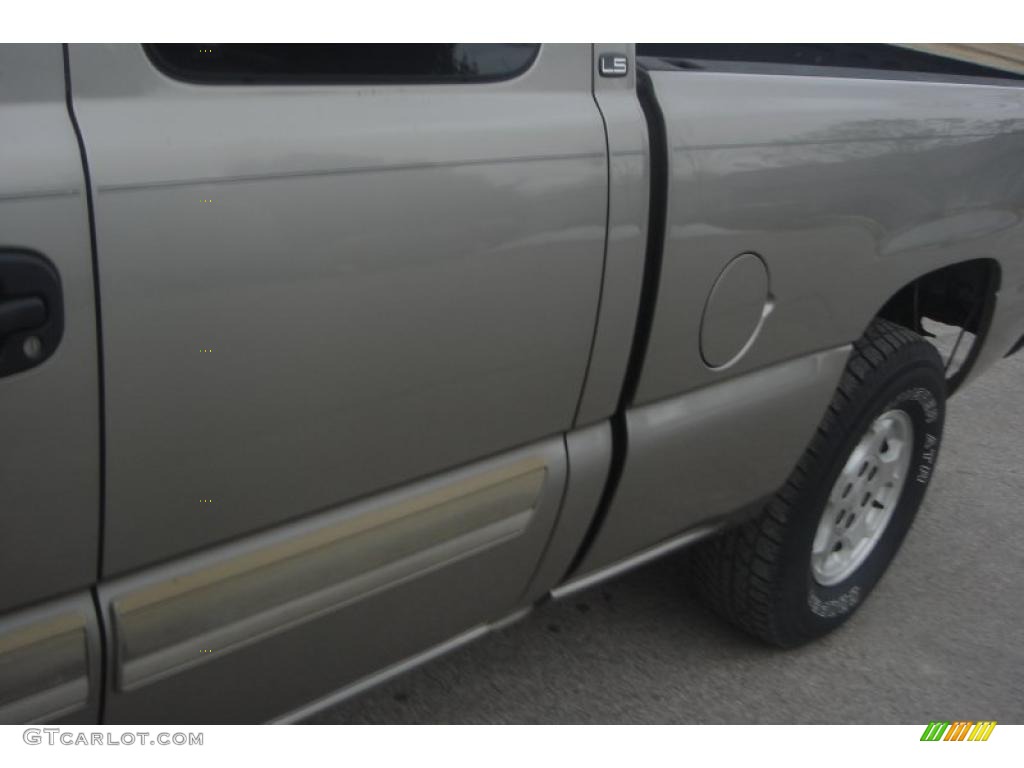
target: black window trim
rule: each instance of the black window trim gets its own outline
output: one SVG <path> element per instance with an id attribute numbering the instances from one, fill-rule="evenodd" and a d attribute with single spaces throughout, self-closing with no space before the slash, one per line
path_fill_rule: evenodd
<path id="1" fill-rule="evenodd" d="M 684 57 L 643 51 L 648 45 L 666 48 L 673 44 L 637 44 L 637 65 L 651 71 L 701 72 L 843 78 L 985 85 L 1008 87 L 1024 87 L 1024 74 L 963 61 L 930 53 L 890 46 L 908 57 L 924 63 L 930 59 L 944 62 L 947 71 L 933 71 L 928 69 L 863 67 L 847 64 L 811 64 L 741 58 Z M 780 50 L 791 46 L 787 44 L 761 44 L 767 46 L 777 46 Z M 687 44 L 678 44 L 683 52 Z"/>
<path id="2" fill-rule="evenodd" d="M 518 69 L 496 75 L 453 75 L 449 76 L 375 75 L 346 76 L 342 74 L 326 74 L 322 76 L 286 74 L 276 75 L 267 73 L 249 78 L 235 75 L 214 76 L 198 76 L 188 69 L 179 67 L 164 56 L 158 48 L 159 44 L 146 43 L 142 46 L 148 59 L 158 71 L 175 80 L 198 85 L 225 86 L 256 86 L 275 85 L 308 86 L 338 85 L 342 86 L 375 85 L 472 85 L 511 81 L 522 76 L 531 70 L 539 57 L 542 44 L 534 42 L 532 54 Z"/>

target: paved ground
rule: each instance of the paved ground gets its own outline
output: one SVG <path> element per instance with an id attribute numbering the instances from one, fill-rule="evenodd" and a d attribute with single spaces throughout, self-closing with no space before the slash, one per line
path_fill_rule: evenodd
<path id="1" fill-rule="evenodd" d="M 925 723 L 936 718 L 1024 723 L 1024 398 L 1024 353 L 1001 363 L 951 402 L 938 472 L 916 523 L 888 574 L 856 616 L 841 631 L 807 648 L 785 652 L 765 648 L 713 618 L 687 595 L 683 583 L 685 564 L 679 557 L 651 565 L 561 603 L 548 603 L 523 621 L 317 717 L 316 722 L 431 723 L 711 723 L 814 722 Z"/>

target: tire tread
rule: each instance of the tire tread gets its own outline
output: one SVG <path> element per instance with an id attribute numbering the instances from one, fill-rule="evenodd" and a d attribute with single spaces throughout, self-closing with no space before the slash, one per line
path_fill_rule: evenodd
<path id="1" fill-rule="evenodd" d="M 844 437 L 845 417 L 864 390 L 871 387 L 872 379 L 893 359 L 902 355 L 934 355 L 934 362 L 941 363 L 933 347 L 911 330 L 885 319 L 876 319 L 854 345 L 839 384 L 823 417 L 803 454 L 785 482 L 757 515 L 697 547 L 692 558 L 694 585 L 703 602 L 731 623 L 771 644 L 787 647 L 800 642 L 780 619 L 779 603 L 782 598 L 781 573 L 784 567 L 783 548 L 787 530 L 808 485 L 824 468 L 819 466 L 829 444 Z"/>

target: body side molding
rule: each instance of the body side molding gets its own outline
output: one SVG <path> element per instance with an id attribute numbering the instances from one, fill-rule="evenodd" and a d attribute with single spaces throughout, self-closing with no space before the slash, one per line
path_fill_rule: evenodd
<path id="1" fill-rule="evenodd" d="M 178 572 L 163 579 L 119 594 L 111 600 L 117 688 L 127 691 L 216 658 L 212 653 L 199 653 L 207 647 L 222 653 L 254 642 L 406 580 L 411 579 L 518 536 L 529 524 L 547 473 L 544 463 L 535 456 L 424 493 L 350 513 L 328 513 L 334 518 L 316 530 L 295 535 L 208 566 Z"/>
<path id="2" fill-rule="evenodd" d="M 98 706 L 100 649 L 97 624 L 90 594 L 81 594 L 47 603 L 0 617 L 0 723 L 91 722 L 95 720 Z"/>

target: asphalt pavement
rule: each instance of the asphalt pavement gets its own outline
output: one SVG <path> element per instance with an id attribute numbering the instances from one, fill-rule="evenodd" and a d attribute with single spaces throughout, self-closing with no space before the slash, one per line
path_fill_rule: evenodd
<path id="1" fill-rule="evenodd" d="M 950 401 L 939 466 L 915 525 L 886 576 L 854 617 L 838 633 L 792 652 L 771 649 L 736 631 L 707 612 L 687 593 L 685 554 L 665 559 L 560 602 L 546 603 L 522 621 L 312 718 L 323 723 L 920 723 L 932 720 L 995 720 L 1002 723 L 1024 723 L 1024 357 L 1023 353 L 1000 363 Z"/>

